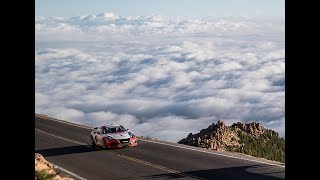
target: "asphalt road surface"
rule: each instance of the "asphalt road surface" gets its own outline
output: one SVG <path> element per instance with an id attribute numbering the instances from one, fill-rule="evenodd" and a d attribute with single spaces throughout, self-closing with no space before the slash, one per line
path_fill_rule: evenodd
<path id="1" fill-rule="evenodd" d="M 248 180 L 269 179 L 285 179 L 285 168 L 283 164 L 266 161 L 262 162 L 260 159 L 241 156 L 226 152 L 221 153 L 200 148 L 154 140 L 143 138 L 138 138 L 138 146 L 126 148 L 110 150 L 106 150 L 98 148 L 90 147 L 89 142 L 90 127 L 75 124 L 35 115 L 35 152 L 42 154 L 48 161 L 74 174 L 74 179 L 92 179 L 96 180 L 103 179 L 184 179 L 244 179 Z"/>

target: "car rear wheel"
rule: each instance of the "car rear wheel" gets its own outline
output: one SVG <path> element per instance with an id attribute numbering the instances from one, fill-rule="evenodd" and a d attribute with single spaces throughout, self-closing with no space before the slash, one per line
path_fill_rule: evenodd
<path id="1" fill-rule="evenodd" d="M 92 136 L 90 136 L 91 142 L 91 144 L 90 145 L 94 147 L 96 146 L 95 142 Z"/>

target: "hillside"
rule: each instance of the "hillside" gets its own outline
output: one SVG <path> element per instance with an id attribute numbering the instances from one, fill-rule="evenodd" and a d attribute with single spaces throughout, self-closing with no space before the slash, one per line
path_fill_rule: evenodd
<path id="1" fill-rule="evenodd" d="M 280 138 L 278 133 L 272 130 L 264 128 L 260 124 L 255 122 L 244 124 L 240 123 L 240 122 L 232 124 L 231 126 L 226 126 L 223 121 L 218 121 L 217 124 L 213 123 L 207 129 L 202 129 L 199 133 L 195 134 L 190 133 L 187 137 L 179 141 L 178 143 L 220 151 L 226 151 L 242 153 L 253 156 L 281 162 L 285 162 L 285 140 L 282 138 Z"/>

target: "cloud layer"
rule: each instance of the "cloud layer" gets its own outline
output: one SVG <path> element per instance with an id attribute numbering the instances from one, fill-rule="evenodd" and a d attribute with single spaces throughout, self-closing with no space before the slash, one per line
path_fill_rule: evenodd
<path id="1" fill-rule="evenodd" d="M 248 18 L 234 19 L 215 19 L 210 17 L 195 19 L 184 17 L 166 18 L 159 16 L 133 17 L 122 17 L 109 12 L 96 15 L 92 15 L 68 19 L 58 18 L 36 17 L 36 41 L 35 64 L 36 104 L 35 111 L 79 123 L 93 126 L 110 123 L 121 123 L 139 135 L 155 137 L 165 140 L 175 142 L 187 136 L 190 132 L 195 133 L 221 118 L 228 124 L 239 121 L 244 122 L 256 121 L 267 127 L 276 130 L 284 137 L 285 68 L 284 41 L 284 25 L 277 21 L 260 21 Z"/>

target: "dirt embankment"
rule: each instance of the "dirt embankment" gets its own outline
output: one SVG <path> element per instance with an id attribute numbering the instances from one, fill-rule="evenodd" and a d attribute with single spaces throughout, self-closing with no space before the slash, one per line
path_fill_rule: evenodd
<path id="1" fill-rule="evenodd" d="M 72 178 L 66 177 L 61 177 L 59 174 L 59 170 L 55 169 L 53 165 L 44 159 L 44 158 L 41 154 L 37 153 L 35 153 L 35 180 L 51 179 L 54 180 L 73 180 Z"/>

